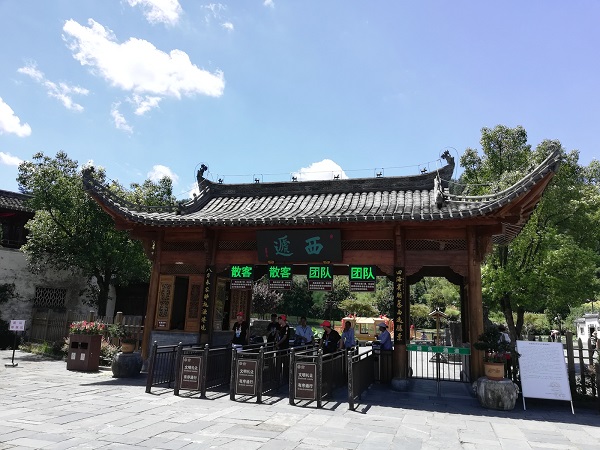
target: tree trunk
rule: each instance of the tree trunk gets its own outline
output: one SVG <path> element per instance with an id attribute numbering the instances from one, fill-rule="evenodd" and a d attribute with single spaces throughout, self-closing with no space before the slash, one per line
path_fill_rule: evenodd
<path id="1" fill-rule="evenodd" d="M 97 277 L 97 282 L 99 290 L 98 295 L 98 316 L 105 316 L 106 314 L 107 305 L 110 289 L 110 278 L 111 280 L 110 273 L 107 277 L 105 273 L 105 276 L 101 277 Z"/>

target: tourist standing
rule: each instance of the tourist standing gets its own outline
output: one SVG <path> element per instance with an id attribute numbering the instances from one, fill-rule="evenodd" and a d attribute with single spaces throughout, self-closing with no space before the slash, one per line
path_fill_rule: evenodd
<path id="1" fill-rule="evenodd" d="M 232 341 L 232 347 L 237 348 L 239 351 L 243 346 L 248 344 L 248 323 L 244 320 L 244 316 L 243 312 L 238 312 L 236 317 L 236 321 L 231 329 L 235 332 Z"/>
<path id="2" fill-rule="evenodd" d="M 332 328 L 330 321 L 324 320 L 321 325 L 324 330 L 321 346 L 324 354 L 334 353 L 338 348 L 338 344 L 341 338 L 338 332 Z"/>
<path id="3" fill-rule="evenodd" d="M 300 324 L 298 328 L 296 328 L 295 339 L 295 345 L 309 345 L 313 343 L 314 334 L 313 333 L 312 327 L 308 326 L 306 317 L 302 316 L 300 319 Z"/>
<path id="4" fill-rule="evenodd" d="M 387 329 L 387 325 L 384 321 L 379 324 L 379 329 L 380 333 L 378 339 L 380 346 L 380 350 L 392 350 L 392 342 L 390 333 Z"/>
<path id="5" fill-rule="evenodd" d="M 271 314 L 271 321 L 267 326 L 267 343 L 271 343 L 269 342 L 275 343 L 279 329 L 279 324 L 277 318 L 277 314 Z"/>
<path id="6" fill-rule="evenodd" d="M 345 321 L 344 326 L 339 344 L 340 349 L 349 349 L 355 346 L 356 342 L 354 329 L 352 327 L 352 322 L 348 321 Z"/>

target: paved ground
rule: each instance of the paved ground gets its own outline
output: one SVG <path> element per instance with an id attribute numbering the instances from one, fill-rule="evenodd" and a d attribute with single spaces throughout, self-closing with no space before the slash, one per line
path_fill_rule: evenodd
<path id="1" fill-rule="evenodd" d="M 491 411 L 480 407 L 465 385 L 444 383 L 440 397 L 436 395 L 435 385 L 420 382 L 412 393 L 398 393 L 381 386 L 374 386 L 365 395 L 358 411 L 349 411 L 341 392 L 321 410 L 312 405 L 305 407 L 290 406 L 286 398 L 266 397 L 264 404 L 258 405 L 250 401 L 231 402 L 226 394 L 212 393 L 209 400 L 173 396 L 172 390 L 154 389 L 152 395 L 144 392 L 145 377 L 130 379 L 115 379 L 110 371 L 87 373 L 66 371 L 66 362 L 45 360 L 17 351 L 15 359 L 19 367 L 3 367 L 10 362 L 12 351 L 0 351 L 0 449 L 25 448 L 61 449 L 72 448 L 152 448 L 164 449 L 193 448 L 278 449 L 448 449 L 600 449 L 600 415 L 594 410 L 576 409 L 572 416 L 569 403 L 527 400 L 527 410 L 518 402 L 515 410 L 508 412 Z"/>

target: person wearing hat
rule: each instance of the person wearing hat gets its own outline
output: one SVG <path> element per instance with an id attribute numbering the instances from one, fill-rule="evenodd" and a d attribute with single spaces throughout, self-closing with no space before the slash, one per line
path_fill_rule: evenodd
<path id="1" fill-rule="evenodd" d="M 278 335 L 276 339 L 276 348 L 281 350 L 289 348 L 290 328 L 287 322 L 287 318 L 285 314 L 281 314 L 278 318 L 279 322 L 279 326 Z"/>
<path id="2" fill-rule="evenodd" d="M 392 342 L 390 333 L 387 329 L 387 325 L 385 322 L 381 322 L 378 326 L 380 331 L 378 338 L 380 345 L 380 350 L 392 350 Z"/>
<path id="3" fill-rule="evenodd" d="M 337 331 L 332 328 L 330 321 L 326 320 L 320 325 L 324 328 L 324 333 L 322 338 L 322 342 L 321 346 L 324 354 L 334 353 L 338 348 L 339 342 L 341 337 Z"/>
<path id="4" fill-rule="evenodd" d="M 237 319 L 232 328 L 234 335 L 232 341 L 232 346 L 240 348 L 242 346 L 248 344 L 248 323 L 244 320 L 244 316 L 243 312 L 238 312 L 236 318 Z"/>

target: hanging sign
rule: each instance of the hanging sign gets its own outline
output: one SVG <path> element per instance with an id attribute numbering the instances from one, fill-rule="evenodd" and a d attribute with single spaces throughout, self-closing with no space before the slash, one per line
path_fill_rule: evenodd
<path id="1" fill-rule="evenodd" d="M 310 264 L 308 267 L 307 281 L 308 279 L 308 289 L 314 291 L 331 291 L 333 287 L 333 282 L 332 267 L 329 265 L 321 265 L 315 266 Z"/>
<path id="2" fill-rule="evenodd" d="M 269 288 L 276 290 L 292 290 L 292 265 L 270 265 L 269 268 L 268 279 L 269 277 Z"/>
<path id="3" fill-rule="evenodd" d="M 320 262 L 327 261 L 338 262 L 342 260 L 341 241 L 341 235 L 340 230 L 270 230 L 266 231 L 257 231 L 257 238 L 258 260 L 262 262 L 274 261 L 279 262 Z"/>
<path id="4" fill-rule="evenodd" d="M 376 288 L 376 266 L 349 266 L 349 290 L 352 292 L 375 292 Z"/>
<path id="5" fill-rule="evenodd" d="M 251 265 L 232 265 L 230 272 L 230 288 L 233 290 L 245 290 L 253 288 L 253 271 L 254 267 Z"/>

